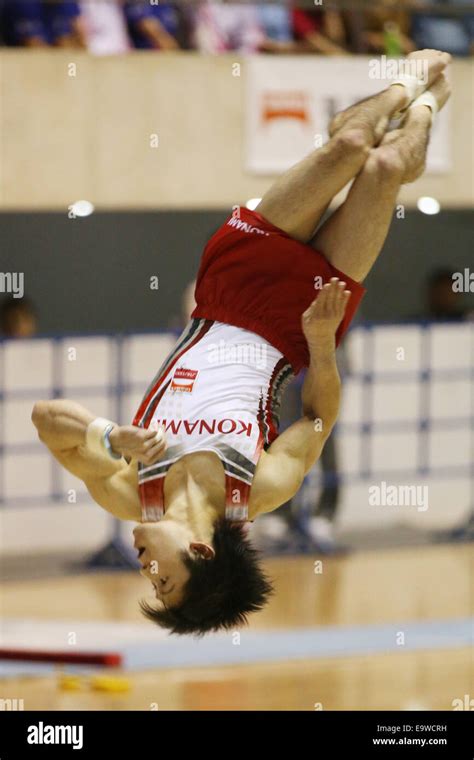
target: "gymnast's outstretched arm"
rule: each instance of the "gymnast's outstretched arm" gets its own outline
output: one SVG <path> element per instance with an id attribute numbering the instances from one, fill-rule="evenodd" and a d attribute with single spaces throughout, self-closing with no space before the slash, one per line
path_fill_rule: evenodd
<path id="1" fill-rule="evenodd" d="M 101 423 L 109 422 L 98 418 L 76 402 L 65 400 L 39 401 L 33 406 L 32 419 L 41 440 L 65 469 L 83 481 L 98 504 L 121 519 L 136 519 L 139 503 L 136 482 L 136 461 L 151 464 L 158 460 L 164 451 L 165 445 L 162 439 L 157 442 L 156 431 L 132 426 L 121 426 L 111 423 L 108 438 L 110 450 L 91 444 L 91 422 L 97 427 L 95 438 L 100 443 Z M 130 468 L 134 470 L 133 477 Z"/>
<path id="2" fill-rule="evenodd" d="M 335 335 L 344 313 L 351 292 L 345 290 L 345 284 L 334 277 L 323 289 L 318 298 L 314 301 L 303 315 L 303 328 L 310 354 L 310 363 L 302 391 L 303 416 L 278 437 L 260 459 L 252 489 L 252 496 L 259 512 L 271 511 L 292 497 L 298 490 L 306 474 L 318 459 L 337 418 L 340 402 L 340 381 L 335 358 L 336 344 Z"/>

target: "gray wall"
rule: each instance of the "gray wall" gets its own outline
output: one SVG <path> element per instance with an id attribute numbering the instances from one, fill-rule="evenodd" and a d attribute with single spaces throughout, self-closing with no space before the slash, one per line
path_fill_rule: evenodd
<path id="1" fill-rule="evenodd" d="M 0 213 L 0 271 L 25 272 L 25 293 L 37 304 L 42 332 L 108 331 L 163 328 L 178 323 L 182 289 L 196 273 L 202 249 L 207 239 L 225 218 L 223 212 L 128 212 L 124 213 L 96 213 L 85 219 L 69 220 L 66 215 L 51 213 Z M 419 313 L 422 307 L 423 282 L 428 272 L 435 267 L 447 266 L 457 270 L 473 266 L 473 249 L 474 211 L 446 211 L 432 218 L 411 210 L 404 220 L 394 220 L 384 251 L 367 280 L 368 291 L 359 314 L 363 318 L 377 320 L 395 320 Z M 149 277 L 159 276 L 159 291 L 149 290 Z M 471 293 L 465 300 L 474 310 L 474 297 Z"/>

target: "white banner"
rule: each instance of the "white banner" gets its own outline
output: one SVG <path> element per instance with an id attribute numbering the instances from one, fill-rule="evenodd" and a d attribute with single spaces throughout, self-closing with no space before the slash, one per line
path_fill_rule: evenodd
<path id="1" fill-rule="evenodd" d="M 248 172 L 260 174 L 274 174 L 283 172 L 328 139 L 327 126 L 332 116 L 356 102 L 382 90 L 386 84 L 384 80 L 372 78 L 374 59 L 362 57 L 324 57 L 316 56 L 292 57 L 261 55 L 248 58 L 246 68 L 246 123 L 245 162 Z M 449 103 L 436 118 L 429 147 L 427 171 L 434 173 L 446 173 L 452 168 L 450 144 L 450 108 Z"/>

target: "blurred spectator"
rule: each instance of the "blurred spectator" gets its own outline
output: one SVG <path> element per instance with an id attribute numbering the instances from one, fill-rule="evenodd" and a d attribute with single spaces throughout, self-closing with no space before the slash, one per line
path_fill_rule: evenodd
<path id="1" fill-rule="evenodd" d="M 37 332 L 37 319 L 36 310 L 32 302 L 26 298 L 17 299 L 19 298 L 10 297 L 0 304 L 0 334 L 2 337 L 17 338 L 26 338 L 34 336 Z"/>
<path id="2" fill-rule="evenodd" d="M 181 318 L 182 326 L 185 327 L 191 318 L 192 313 L 196 307 L 195 292 L 196 280 L 192 280 L 186 287 L 184 290 L 181 303 L 182 310 L 181 314 Z"/>
<path id="3" fill-rule="evenodd" d="M 349 53 L 370 53 L 401 57 L 418 48 L 439 48 L 459 57 L 474 54 L 474 0 L 352 0 L 347 4 L 342 2 L 340 10 L 321 8 L 302 7 L 298 0 L 286 0 L 255 3 L 218 0 L 178 0 L 171 2 L 163 0 L 0 0 L 0 44 L 30 47 L 82 47 L 97 55 L 125 53 L 129 48 L 169 50 L 196 48 L 201 52 L 215 54 L 231 51 L 246 53 L 312 53 L 343 55 Z"/>
<path id="4" fill-rule="evenodd" d="M 474 54 L 474 14 L 437 15 L 432 12 L 424 12 L 414 13 L 413 22 L 413 31 L 416 44 L 418 48 L 435 48 L 444 50 L 456 56 L 466 56 Z M 417 5 L 422 7 L 426 5 L 430 6 L 437 5 L 443 8 L 467 6 L 474 10 L 473 0 L 430 0 L 429 4 L 421 0 Z"/>
<path id="5" fill-rule="evenodd" d="M 167 321 L 167 328 L 175 332 L 179 335 L 187 325 L 191 318 L 191 314 L 196 306 L 196 303 L 194 295 L 196 283 L 195 278 L 187 284 L 182 293 L 181 299 L 179 301 L 180 310 L 176 313 L 171 313 Z"/>
<path id="6" fill-rule="evenodd" d="M 275 3 L 257 4 L 258 21 L 264 36 L 259 46 L 259 50 L 263 52 L 282 53 L 297 52 L 297 44 L 293 38 L 291 11 L 288 6 Z"/>
<path id="7" fill-rule="evenodd" d="M 49 2 L 38 0 L 4 0 L 4 10 L 3 17 L 5 42 L 9 45 L 31 47 L 45 47 L 51 45 L 62 47 L 79 47 L 81 43 L 76 31 L 75 25 L 80 14 L 79 3 L 60 0 L 56 2 Z"/>
<path id="8" fill-rule="evenodd" d="M 0 0 L 0 46 L 6 45 L 5 30 L 5 0 Z"/>
<path id="9" fill-rule="evenodd" d="M 292 12 L 292 21 L 294 37 L 303 44 L 303 49 L 307 52 L 314 52 L 333 55 L 344 55 L 348 53 L 347 44 L 347 35 L 342 15 L 339 11 L 331 10 L 304 10 L 295 7 Z"/>
<path id="10" fill-rule="evenodd" d="M 136 0 L 129 2 L 125 2 L 124 7 L 129 33 L 135 48 L 142 49 L 175 50 L 180 48 L 177 38 L 179 27 L 179 17 L 176 7 L 170 2 L 161 2 L 157 5 Z"/>
<path id="11" fill-rule="evenodd" d="M 453 287 L 453 279 L 454 271 L 447 269 L 437 269 L 430 274 L 427 281 L 426 302 L 426 311 L 423 317 L 431 320 L 448 321 L 462 321 L 468 317 L 468 313 L 467 309 L 463 307 L 463 294 L 456 291 Z"/>
<path id="12" fill-rule="evenodd" d="M 204 53 L 217 54 L 229 51 L 238 51 L 244 53 L 257 52 L 265 37 L 260 22 L 256 5 L 223 4 L 214 0 L 202 0 L 194 11 L 194 43 L 196 48 Z"/>
<path id="13" fill-rule="evenodd" d="M 131 48 L 122 6 L 113 2 L 84 0 L 79 3 L 80 15 L 75 21 L 74 27 L 81 44 L 93 54 L 102 55 L 112 55 L 126 52 Z"/>
<path id="14" fill-rule="evenodd" d="M 411 37 L 411 18 L 406 0 L 379 0 L 375 7 L 363 12 L 363 38 L 366 50 L 395 57 L 407 54 L 415 50 L 417 46 Z"/>

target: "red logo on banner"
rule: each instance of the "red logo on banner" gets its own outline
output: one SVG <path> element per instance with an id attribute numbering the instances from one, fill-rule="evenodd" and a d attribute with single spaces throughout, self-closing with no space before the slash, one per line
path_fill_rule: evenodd
<path id="1" fill-rule="evenodd" d="M 301 91 L 272 91 L 263 94 L 261 109 L 261 118 L 264 124 L 276 119 L 288 118 L 295 119 L 304 123 L 310 123 L 310 116 L 306 93 Z"/>
<path id="2" fill-rule="evenodd" d="M 192 392 L 194 383 L 199 371 L 183 368 L 177 368 L 173 376 L 171 384 L 171 390 L 173 391 Z"/>

